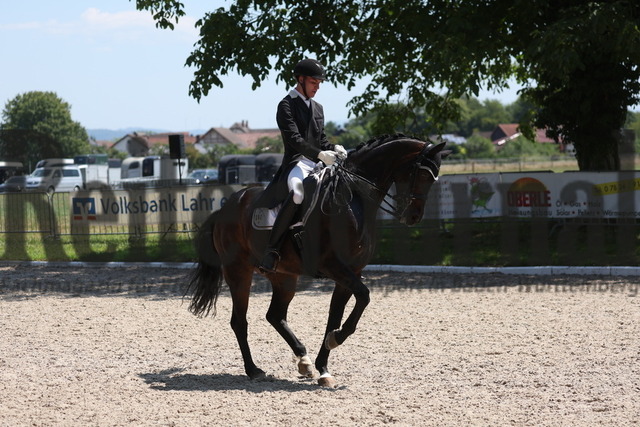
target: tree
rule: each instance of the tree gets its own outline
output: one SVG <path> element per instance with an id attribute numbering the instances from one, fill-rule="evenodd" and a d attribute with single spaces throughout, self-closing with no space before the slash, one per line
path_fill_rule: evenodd
<path id="1" fill-rule="evenodd" d="M 490 140 L 481 136 L 477 134 L 473 134 L 472 136 L 468 138 L 465 144 L 465 148 L 467 156 L 474 159 L 481 158 L 491 158 L 495 157 L 495 148 Z"/>
<path id="2" fill-rule="evenodd" d="M 22 162 L 26 165 L 33 165 L 38 161 L 44 158 L 61 157 L 70 157 L 91 151 L 87 132 L 79 123 L 72 120 L 70 112 L 70 105 L 62 100 L 54 92 L 39 92 L 35 91 L 21 94 L 6 103 L 2 116 L 3 121 L 0 127 L 2 131 L 0 138 L 0 157 L 14 159 Z"/>
<path id="3" fill-rule="evenodd" d="M 522 136 L 521 136 L 506 143 L 497 153 L 497 157 L 508 158 L 518 158 L 523 159 L 542 156 L 547 157 L 557 155 L 559 154 L 558 145 L 551 143 L 541 143 L 529 140 Z"/>
<path id="4" fill-rule="evenodd" d="M 394 123 L 411 123 L 413 114 L 421 110 L 435 129 L 460 115 L 459 97 L 478 94 L 481 88 L 498 89 L 506 87 L 512 77 L 523 86 L 522 95 L 535 109 L 523 116 L 522 129 L 547 128 L 552 136 L 575 145 L 580 168 L 584 170 L 616 169 L 616 133 L 623 125 L 627 108 L 637 103 L 640 90 L 640 3 L 629 0 L 590 1 L 580 0 L 390 0 L 383 2 L 342 0 L 319 0 L 311 3 L 291 0 L 236 0 L 226 8 L 219 8 L 196 22 L 202 36 L 185 62 L 196 70 L 188 92 L 197 99 L 206 96 L 213 86 L 223 87 L 222 77 L 232 72 L 252 76 L 254 89 L 275 70 L 277 81 L 290 81 L 293 64 L 306 56 L 314 56 L 328 65 L 328 80 L 351 89 L 361 77 L 371 81 L 365 90 L 350 101 L 352 113 L 357 116 L 372 110 L 379 112 L 376 120 L 389 130 L 394 129 Z M 185 14 L 179 0 L 137 0 L 137 8 L 151 11 L 159 27 L 172 28 L 175 21 Z"/>
<path id="5" fill-rule="evenodd" d="M 494 130 L 497 125 L 503 123 L 512 123 L 512 116 L 498 100 L 488 100 L 481 102 L 475 98 L 465 99 L 460 99 L 461 107 L 461 114 L 458 123 L 458 128 L 461 135 L 466 137 L 470 136 L 477 131 L 489 132 Z"/>
<path id="6" fill-rule="evenodd" d="M 540 107 L 531 123 L 538 128 L 548 128 L 547 133 L 558 141 L 572 142 L 576 149 L 576 156 L 580 170 L 619 170 L 618 146 L 621 129 L 625 123 L 628 107 L 637 103 L 640 90 L 640 32 L 637 24 L 640 19 L 640 3 L 631 1 L 575 1 L 560 1 L 534 2 L 539 8 L 528 10 L 536 17 L 528 23 L 523 22 L 522 35 L 527 37 L 518 49 L 521 53 L 521 68 L 527 71 L 528 77 L 538 82 L 537 86 L 531 86 L 524 89 L 522 94 L 525 99 Z"/>

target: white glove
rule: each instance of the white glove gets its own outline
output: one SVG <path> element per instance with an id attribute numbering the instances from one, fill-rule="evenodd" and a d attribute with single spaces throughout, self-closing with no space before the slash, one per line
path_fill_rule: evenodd
<path id="1" fill-rule="evenodd" d="M 334 148 L 338 158 L 342 160 L 346 159 L 347 155 L 347 152 L 345 148 L 341 145 L 335 145 Z"/>
<path id="2" fill-rule="evenodd" d="M 335 163 L 337 155 L 338 154 L 334 151 L 327 150 L 325 151 L 321 151 L 318 155 L 318 159 L 324 163 L 325 165 L 329 166 Z"/>

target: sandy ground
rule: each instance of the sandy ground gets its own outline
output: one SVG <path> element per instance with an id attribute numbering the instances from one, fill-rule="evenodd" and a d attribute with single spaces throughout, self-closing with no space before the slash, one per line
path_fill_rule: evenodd
<path id="1" fill-rule="evenodd" d="M 472 276 L 374 273 L 367 278 L 373 298 L 355 334 L 331 354 L 330 367 L 339 384 L 336 389 L 319 388 L 315 380 L 299 378 L 290 349 L 264 319 L 270 296 L 270 286 L 256 277 L 249 315 L 251 344 L 257 364 L 272 376 L 267 381 L 251 382 L 245 377 L 237 344 L 229 326 L 230 299 L 226 290 L 218 302 L 218 317 L 201 319 L 190 314 L 181 296 L 186 270 L 137 268 L 88 268 L 84 269 L 0 266 L 0 425 L 111 426 L 139 425 L 366 426 L 387 424 L 406 425 L 637 425 L 640 415 L 640 278 L 534 277 L 493 274 Z M 330 282 L 307 280 L 292 303 L 288 321 L 314 357 L 321 341 L 331 290 Z"/>

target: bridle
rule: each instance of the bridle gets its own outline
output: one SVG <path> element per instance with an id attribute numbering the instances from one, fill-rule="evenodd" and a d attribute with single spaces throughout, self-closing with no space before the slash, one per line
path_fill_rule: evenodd
<path id="1" fill-rule="evenodd" d="M 437 181 L 440 167 L 434 160 L 428 157 L 429 151 L 435 145 L 429 144 L 423 148 L 410 167 L 412 168 L 409 190 L 408 194 L 404 195 L 397 194 L 393 196 L 388 192 L 366 178 L 352 171 L 346 169 L 336 163 L 337 168 L 357 179 L 362 183 L 384 195 L 380 209 L 400 220 L 401 215 L 408 206 L 417 200 L 426 201 L 427 193 L 421 193 L 419 186 L 425 173 L 429 173 L 435 182 Z M 395 206 L 389 200 L 395 201 Z"/>
<path id="2" fill-rule="evenodd" d="M 418 200 L 425 204 L 428 192 L 421 193 L 420 183 L 424 182 L 423 178 L 425 173 L 429 173 L 435 182 L 438 180 L 439 166 L 435 161 L 428 156 L 428 154 L 433 145 L 429 144 L 424 147 L 414 161 L 412 165 L 412 169 L 409 189 L 409 193 L 406 195 L 402 195 L 398 194 L 390 197 L 396 202 L 397 206 L 402 208 L 402 212 L 408 206 Z M 401 209 L 395 209 L 395 215 Z"/>

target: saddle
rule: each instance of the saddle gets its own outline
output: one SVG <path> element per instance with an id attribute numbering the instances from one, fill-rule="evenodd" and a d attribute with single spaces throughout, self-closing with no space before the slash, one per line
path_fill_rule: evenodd
<path id="1" fill-rule="evenodd" d="M 327 188 L 327 182 L 330 177 L 326 170 L 329 168 L 316 168 L 303 182 L 305 197 L 303 202 L 290 228 L 304 226 L 311 212 L 317 204 L 323 188 Z M 272 228 L 282 203 L 282 199 L 278 202 L 273 202 L 274 198 L 277 198 L 276 194 L 288 194 L 280 188 L 271 188 L 268 186 L 253 206 L 252 221 L 252 227 L 256 230 L 269 230 Z M 280 186 L 284 185 L 286 189 L 286 183 L 284 181 L 275 183 L 274 187 Z"/>
<path id="2" fill-rule="evenodd" d="M 302 259 L 305 272 L 311 276 L 320 277 L 317 272 L 321 239 L 326 238 L 320 231 L 320 219 L 323 214 L 336 214 L 334 199 L 337 185 L 337 168 L 331 167 L 317 167 L 303 182 L 305 197 L 290 227 L 291 232 L 297 252 Z M 280 205 L 270 207 L 272 204 L 270 195 L 266 194 L 258 199 L 254 205 L 252 216 L 252 227 L 258 231 L 270 231 L 277 216 Z M 268 237 L 268 233 L 254 233 L 256 247 L 263 247 Z"/>

